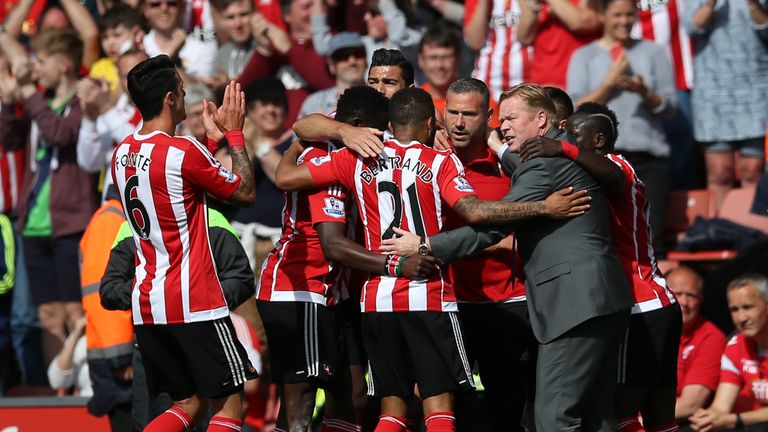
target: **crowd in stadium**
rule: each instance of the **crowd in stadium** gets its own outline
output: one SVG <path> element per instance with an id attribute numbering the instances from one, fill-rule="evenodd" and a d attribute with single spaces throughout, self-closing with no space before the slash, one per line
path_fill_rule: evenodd
<path id="1" fill-rule="evenodd" d="M 765 171 L 768 123 L 768 0 L 6 0 L 0 10 L 0 396 L 85 396 L 90 415 L 107 417 L 111 430 L 324 432 L 572 431 L 768 430 L 768 274 L 762 264 L 768 257 L 768 177 Z M 741 236 L 728 260 L 690 253 L 674 256 L 679 233 L 691 225 L 692 190 L 707 198 L 707 216 L 725 215 L 740 200 L 753 229 L 727 226 Z"/>

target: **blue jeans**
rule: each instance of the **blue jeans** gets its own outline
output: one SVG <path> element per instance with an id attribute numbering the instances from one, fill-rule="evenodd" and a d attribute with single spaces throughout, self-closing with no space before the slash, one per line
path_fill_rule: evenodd
<path id="1" fill-rule="evenodd" d="M 16 234 L 16 272 L 15 285 L 13 291 L 13 305 L 11 315 L 12 341 L 21 373 L 22 383 L 32 386 L 48 386 L 47 371 L 44 365 L 42 349 L 41 332 L 37 308 L 31 297 L 29 281 L 23 254 L 21 236 Z"/>

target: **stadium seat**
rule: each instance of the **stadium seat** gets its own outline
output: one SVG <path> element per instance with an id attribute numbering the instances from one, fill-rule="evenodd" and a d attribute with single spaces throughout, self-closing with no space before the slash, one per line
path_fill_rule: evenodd
<path id="1" fill-rule="evenodd" d="M 664 231 L 664 238 L 674 245 L 693 223 L 698 216 L 705 218 L 711 218 L 715 216 L 715 197 L 712 191 L 704 189 L 699 190 L 679 191 L 673 191 L 669 194 L 665 218 Z"/>
<path id="2" fill-rule="evenodd" d="M 768 217 L 751 214 L 750 210 L 755 192 L 754 188 L 737 188 L 729 191 L 723 199 L 717 217 L 728 220 L 752 228 L 756 229 L 768 234 Z M 735 257 L 739 254 L 735 250 L 725 249 L 721 250 L 690 252 L 671 251 L 668 255 L 668 260 L 679 262 L 710 262 L 727 260 Z M 689 205 L 686 209 L 693 213 L 697 213 L 692 208 L 697 202 L 691 203 L 689 198 Z M 714 205 L 714 195 L 710 194 L 710 206 Z M 681 217 L 678 215 L 668 215 L 668 217 Z M 697 204 L 703 207 L 703 201 Z M 694 192 L 705 192 L 703 191 L 689 191 L 689 193 Z M 699 198 L 699 202 L 705 198 Z M 702 207 L 699 211 L 703 211 Z"/>

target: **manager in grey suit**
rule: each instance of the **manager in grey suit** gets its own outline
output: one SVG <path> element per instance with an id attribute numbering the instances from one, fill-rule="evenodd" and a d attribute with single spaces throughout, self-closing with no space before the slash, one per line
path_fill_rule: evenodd
<path id="1" fill-rule="evenodd" d="M 587 189 L 592 198 L 590 210 L 585 215 L 567 220 L 535 219 L 502 227 L 482 227 L 468 226 L 434 236 L 425 244 L 440 261 L 449 262 L 481 251 L 515 231 L 526 276 L 528 307 L 533 331 L 540 344 L 536 376 L 535 419 L 538 432 L 616 430 L 613 398 L 616 380 L 619 336 L 624 334 L 633 300 L 626 277 L 612 248 L 608 204 L 600 187 L 583 169 L 565 158 L 537 158 L 521 164 L 514 171 L 511 190 L 504 199 L 511 201 L 532 201 L 544 199 L 553 191 L 571 186 L 579 190 Z M 564 133 L 554 127 L 555 109 L 553 103 L 540 87 L 532 84 L 521 84 L 503 93 L 500 99 L 501 130 L 507 142 L 513 147 L 534 136 L 541 135 L 564 140 Z"/>

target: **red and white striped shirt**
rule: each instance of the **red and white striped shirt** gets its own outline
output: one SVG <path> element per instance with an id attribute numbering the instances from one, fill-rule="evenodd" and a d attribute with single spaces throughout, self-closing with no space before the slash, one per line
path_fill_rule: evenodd
<path id="1" fill-rule="evenodd" d="M 10 150 L 6 150 L 0 146 L 0 211 L 4 214 L 10 216 L 14 216 L 18 207 L 19 199 L 21 192 L 25 159 L 25 149 Z"/>
<path id="2" fill-rule="evenodd" d="M 645 185 L 637 176 L 633 167 L 621 155 L 609 154 L 608 158 L 621 168 L 625 178 L 625 189 L 619 193 L 608 195 L 611 213 L 613 244 L 616 252 L 622 264 L 625 273 L 631 282 L 635 303 L 631 311 L 632 314 L 648 312 L 668 306 L 676 302 L 676 298 L 667 285 L 664 277 L 659 270 L 654 255 L 651 230 L 648 221 L 649 207 L 645 197 Z"/>
<path id="3" fill-rule="evenodd" d="M 137 131 L 125 139 L 115 150 L 112 162 L 112 174 L 137 246 L 136 268 L 132 296 L 133 319 L 135 325 L 174 324 L 213 320 L 228 316 L 229 312 L 215 268 L 208 235 L 206 193 L 225 200 L 239 187 L 240 177 L 220 166 L 204 145 L 189 137 L 172 137 L 159 130 L 142 136 Z"/>
<path id="4" fill-rule="evenodd" d="M 276 301 L 309 302 L 325 305 L 334 304 L 350 296 L 337 291 L 342 274 L 340 265 L 334 265 L 325 258 L 315 224 L 326 222 L 346 223 L 347 217 L 346 191 L 340 185 L 331 185 L 326 188 L 285 193 L 282 233 L 279 241 L 264 262 L 256 291 L 256 299 L 266 301 Z M 329 144 L 319 144 L 308 149 L 298 158 L 297 163 L 318 158 L 328 158 L 335 147 Z"/>
<path id="5" fill-rule="evenodd" d="M 317 185 L 341 184 L 354 194 L 365 231 L 366 246 L 370 251 L 378 252 L 382 240 L 394 237 L 393 227 L 399 227 L 422 236 L 435 235 L 443 229 L 443 201 L 451 208 L 459 199 L 474 194 L 474 190 L 464 178 L 462 165 L 458 158 L 449 151 L 439 151 L 415 141 L 405 145 L 393 139 L 385 142 L 380 158 L 364 158 L 344 149 L 334 152 L 329 156 L 304 160 Z M 429 279 L 414 280 L 370 274 L 361 294 L 361 308 L 363 312 L 438 311 L 457 311 L 454 291 L 449 277 L 441 270 Z"/>
<path id="6" fill-rule="evenodd" d="M 533 57 L 533 47 L 524 47 L 517 41 L 516 32 L 521 12 L 519 0 L 493 0 L 489 18 L 485 45 L 480 50 L 472 76 L 487 84 L 493 96 L 497 100 L 503 91 L 519 83 L 530 80 L 530 70 Z M 465 5 L 466 11 L 464 21 L 465 29 L 473 14 L 479 0 L 466 0 Z"/>
<path id="7" fill-rule="evenodd" d="M 632 30 L 632 37 L 639 39 L 644 39 L 656 42 L 665 47 L 674 68 L 676 88 L 685 90 L 693 87 L 693 46 L 687 32 L 682 25 L 682 17 L 685 7 L 685 0 L 638 0 L 638 18 Z"/>

